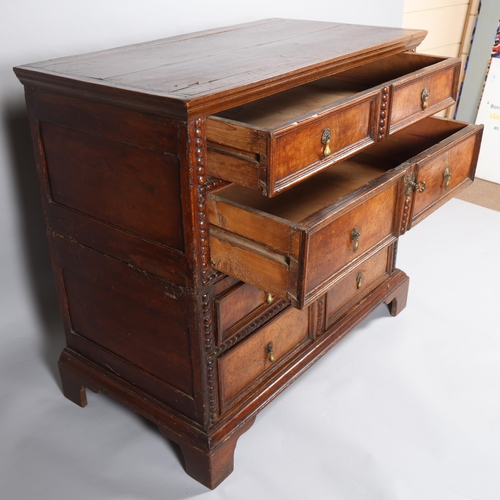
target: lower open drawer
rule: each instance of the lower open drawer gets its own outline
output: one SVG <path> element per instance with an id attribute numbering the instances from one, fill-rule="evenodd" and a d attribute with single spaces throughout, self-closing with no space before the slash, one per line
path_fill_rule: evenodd
<path id="1" fill-rule="evenodd" d="M 414 222 L 418 221 L 473 178 L 482 127 L 441 119 L 429 118 L 410 127 L 348 159 L 323 171 L 277 197 L 270 199 L 251 189 L 232 184 L 209 194 L 210 247 L 212 266 L 226 274 L 290 301 L 296 308 L 303 308 L 327 291 L 344 274 L 362 260 L 366 260 L 391 243 Z"/>

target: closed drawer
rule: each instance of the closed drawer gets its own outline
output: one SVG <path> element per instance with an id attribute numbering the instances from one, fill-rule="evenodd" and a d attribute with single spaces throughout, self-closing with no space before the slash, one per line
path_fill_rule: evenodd
<path id="1" fill-rule="evenodd" d="M 343 311 L 352 304 L 357 302 L 363 297 L 392 272 L 392 246 L 385 247 L 369 258 L 362 261 L 348 272 L 340 276 L 338 280 L 326 294 L 326 327 L 328 328 Z"/>
<path id="2" fill-rule="evenodd" d="M 270 305 L 274 303 L 274 298 L 271 294 L 245 283 L 239 283 L 214 300 L 217 322 L 217 328 L 220 342 L 224 341 L 234 332 L 239 330 L 255 318 L 262 314 Z"/>
<path id="3" fill-rule="evenodd" d="M 273 372 L 275 368 L 280 366 L 298 349 L 310 341 L 309 332 L 309 315 L 307 310 L 302 311 L 292 308 L 288 309 L 218 359 L 218 368 L 221 408 L 223 412 L 235 401 L 251 388 L 251 385 Z"/>
<path id="4" fill-rule="evenodd" d="M 269 199 L 250 189 L 232 184 L 208 195 L 211 257 L 213 267 L 231 276 L 290 301 L 294 307 L 303 308 L 329 290 L 343 273 L 391 243 L 402 233 L 453 195 L 457 190 L 471 182 L 475 169 L 482 127 L 436 118 L 428 118 L 395 134 L 389 138 L 318 174 L 276 198 Z M 443 181 L 446 168 L 452 173 L 448 189 Z"/>
<path id="5" fill-rule="evenodd" d="M 262 191 L 267 197 L 272 197 L 337 162 L 384 138 L 390 133 L 454 103 L 458 84 L 459 60 L 405 53 L 383 59 L 374 63 L 333 75 L 223 112 L 207 118 L 208 170 L 209 175 Z M 426 101 L 421 98 L 425 89 Z"/>

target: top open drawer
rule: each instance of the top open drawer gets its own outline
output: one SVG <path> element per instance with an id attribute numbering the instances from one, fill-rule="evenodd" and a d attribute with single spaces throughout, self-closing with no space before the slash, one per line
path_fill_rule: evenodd
<path id="1" fill-rule="evenodd" d="M 460 59 L 448 59 L 412 53 L 403 53 L 343 72 L 207 117 L 208 171 L 209 175 L 262 191 L 267 197 L 272 197 L 316 173 L 403 128 L 454 103 L 457 93 Z"/>

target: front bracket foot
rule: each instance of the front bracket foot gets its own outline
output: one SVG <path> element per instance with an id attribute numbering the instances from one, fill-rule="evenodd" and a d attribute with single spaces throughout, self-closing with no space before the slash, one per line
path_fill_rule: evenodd
<path id="1" fill-rule="evenodd" d="M 404 278 L 401 282 L 392 292 L 385 300 L 384 303 L 388 306 L 390 314 L 393 316 L 397 316 L 406 306 L 409 287 L 409 277 L 403 273 L 404 274 Z"/>
<path id="2" fill-rule="evenodd" d="M 230 475 L 233 470 L 234 458 L 234 453 L 238 438 L 251 427 L 255 419 L 255 416 L 247 421 L 226 438 L 222 438 L 220 443 L 217 443 L 213 449 L 209 449 L 209 446 L 199 446 L 184 440 L 175 435 L 167 428 L 158 425 L 160 432 L 166 437 L 178 443 L 182 451 L 185 463 L 185 467 L 186 473 L 205 486 L 210 489 L 214 489 L 225 479 Z"/>

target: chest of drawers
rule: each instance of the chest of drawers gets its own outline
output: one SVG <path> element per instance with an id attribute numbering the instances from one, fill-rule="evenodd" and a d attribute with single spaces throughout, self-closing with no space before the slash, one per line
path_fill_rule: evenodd
<path id="1" fill-rule="evenodd" d="M 409 278 L 395 266 L 398 238 L 473 180 L 482 128 L 431 116 L 456 101 L 460 61 L 412 53 L 426 32 L 295 20 L 273 19 L 18 67 L 14 71 L 24 85 L 54 270 L 67 344 L 58 362 L 65 396 L 79 405 L 86 406 L 86 390 L 103 391 L 153 422 L 166 437 L 180 444 L 188 474 L 212 489 L 231 473 L 237 438 L 250 427 L 258 412 L 382 302 L 394 316 L 405 307 Z"/>

